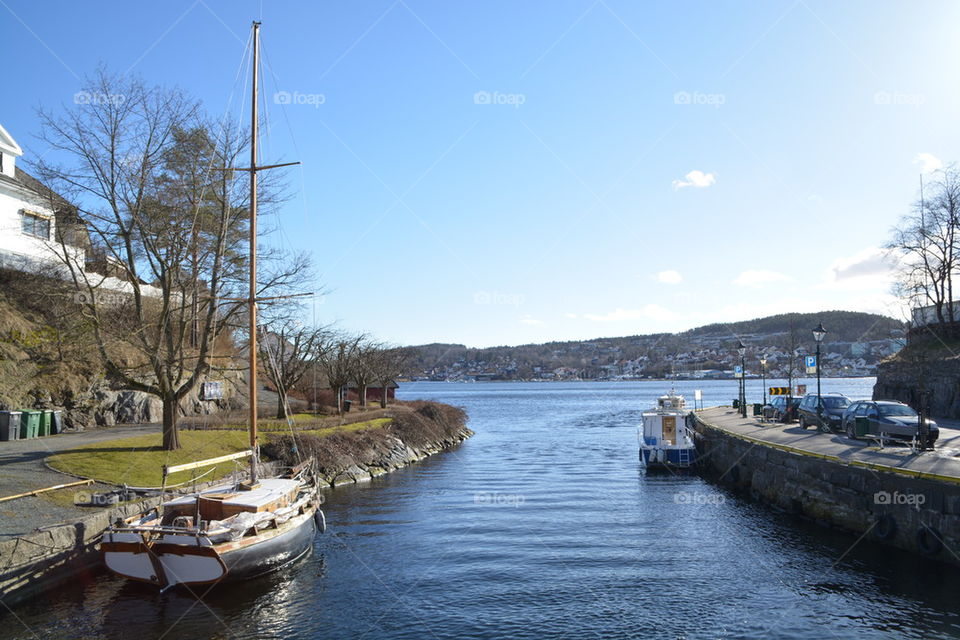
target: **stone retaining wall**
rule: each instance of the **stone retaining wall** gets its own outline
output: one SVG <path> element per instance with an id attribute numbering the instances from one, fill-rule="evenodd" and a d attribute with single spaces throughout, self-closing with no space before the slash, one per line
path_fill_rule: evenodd
<path id="1" fill-rule="evenodd" d="M 960 484 L 861 467 L 813 454 L 804 454 L 730 433 L 707 423 L 698 415 L 695 425 L 699 458 L 708 477 L 780 509 L 890 545 L 960 566 Z"/>

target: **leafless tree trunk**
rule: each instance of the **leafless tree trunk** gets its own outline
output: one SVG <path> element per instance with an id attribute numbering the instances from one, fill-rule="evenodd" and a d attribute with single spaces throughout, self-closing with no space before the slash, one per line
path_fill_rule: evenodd
<path id="1" fill-rule="evenodd" d="M 278 392 L 277 419 L 284 419 L 288 418 L 287 399 L 289 391 L 297 385 L 318 359 L 319 354 L 326 350 L 332 334 L 329 328 L 303 326 L 292 320 L 280 320 L 266 325 L 265 335 L 258 341 L 265 375 L 273 384 Z"/>
<path id="2" fill-rule="evenodd" d="M 169 450 L 180 448 L 177 425 L 180 402 L 214 369 L 230 366 L 229 329 L 241 313 L 247 269 L 244 252 L 249 214 L 245 187 L 235 183 L 226 167 L 235 166 L 247 141 L 240 133 L 204 123 L 198 104 L 179 91 L 145 86 L 140 80 L 99 72 L 85 89 L 102 98 L 77 105 L 58 116 L 41 110 L 42 138 L 65 162 L 38 164 L 39 173 L 49 186 L 74 202 L 93 239 L 94 251 L 103 256 L 105 275 L 86 271 L 83 257 L 61 243 L 62 258 L 76 290 L 84 294 L 81 307 L 92 328 L 98 352 L 110 380 L 118 386 L 159 396 L 163 405 L 163 447 Z M 258 287 L 264 293 L 295 279 L 292 268 L 284 275 L 276 273 Z M 261 202 L 273 202 L 268 195 Z"/>
<path id="3" fill-rule="evenodd" d="M 960 224 L 960 171 L 952 166 L 939 172 L 934 180 L 928 183 L 925 197 L 915 203 L 913 212 L 903 218 L 886 246 L 902 255 L 899 274 L 894 286 L 894 293 L 907 301 L 914 307 L 932 306 L 939 324 L 956 322 L 952 280 L 958 265 L 958 228 Z"/>
<path id="4" fill-rule="evenodd" d="M 343 394 L 344 390 L 354 377 L 357 369 L 357 347 L 365 339 L 365 335 L 340 335 L 329 341 L 318 355 L 318 361 L 331 389 L 335 392 L 337 399 L 337 412 L 342 415 L 343 411 Z"/>

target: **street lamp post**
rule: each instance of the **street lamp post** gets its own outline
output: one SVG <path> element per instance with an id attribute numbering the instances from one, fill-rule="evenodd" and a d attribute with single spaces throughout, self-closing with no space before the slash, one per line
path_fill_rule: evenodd
<path id="1" fill-rule="evenodd" d="M 740 379 L 740 401 L 741 417 L 745 419 L 747 417 L 745 389 L 745 358 L 746 346 L 740 341 L 738 341 L 737 350 L 740 357 L 741 374 Z"/>
<path id="2" fill-rule="evenodd" d="M 817 327 L 812 330 L 813 336 L 816 343 L 816 364 L 817 390 L 818 402 L 817 406 L 818 428 L 823 429 L 823 402 L 821 392 L 821 344 L 827 332 L 820 321 Z"/>
<path id="3" fill-rule="evenodd" d="M 762 356 L 759 361 L 761 366 L 761 372 L 763 391 L 763 404 L 766 405 L 767 403 L 767 391 L 765 381 L 766 366 L 767 362 L 766 357 Z"/>

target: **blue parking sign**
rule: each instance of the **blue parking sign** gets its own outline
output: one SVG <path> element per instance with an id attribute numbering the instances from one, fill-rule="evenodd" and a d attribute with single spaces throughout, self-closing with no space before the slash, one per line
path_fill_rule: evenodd
<path id="1" fill-rule="evenodd" d="M 743 367 L 739 365 L 736 365 L 734 369 L 734 376 L 735 378 L 739 378 L 743 376 Z"/>
<path id="2" fill-rule="evenodd" d="M 815 368 L 816 366 L 816 356 L 806 356 L 806 367 L 809 368 Z"/>

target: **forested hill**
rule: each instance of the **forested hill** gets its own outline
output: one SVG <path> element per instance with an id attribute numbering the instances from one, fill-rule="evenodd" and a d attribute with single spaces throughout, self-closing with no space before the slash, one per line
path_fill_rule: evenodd
<path id="1" fill-rule="evenodd" d="M 686 331 L 678 335 L 693 337 L 708 336 L 731 337 L 746 334 L 772 335 L 777 334 L 786 334 L 793 330 L 804 330 L 809 334 L 813 327 L 822 322 L 829 332 L 826 340 L 852 342 L 885 339 L 891 337 L 891 331 L 906 329 L 904 323 L 882 315 L 847 311 L 829 311 L 829 312 L 809 314 L 799 313 L 780 314 L 752 320 L 730 323 L 719 323 L 707 325 Z"/>
<path id="2" fill-rule="evenodd" d="M 736 342 L 741 339 L 748 347 L 750 358 L 766 355 L 772 373 L 788 365 L 787 353 L 805 353 L 813 349 L 811 329 L 821 322 L 828 331 L 825 343 L 824 367 L 836 374 L 871 375 L 878 360 L 898 350 L 906 325 L 889 317 L 861 312 L 830 311 L 810 314 L 797 313 L 783 314 L 741 322 L 712 324 L 675 334 L 654 334 L 528 345 L 470 348 L 463 345 L 436 343 L 411 348 L 410 376 L 437 380 L 486 379 L 609 379 L 692 375 L 706 370 L 723 371 L 732 368 Z"/>

